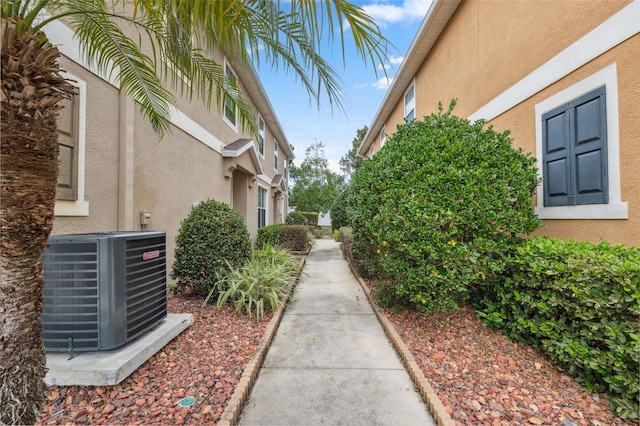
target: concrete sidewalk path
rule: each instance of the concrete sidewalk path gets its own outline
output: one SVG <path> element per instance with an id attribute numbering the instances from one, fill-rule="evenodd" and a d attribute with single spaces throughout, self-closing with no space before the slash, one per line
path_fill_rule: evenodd
<path id="1" fill-rule="evenodd" d="M 257 380 L 239 421 L 241 425 L 436 425 L 386 336 L 364 293 L 343 257 L 338 244 L 331 240 L 318 240 L 307 259 L 305 270 L 283 317 Z"/>

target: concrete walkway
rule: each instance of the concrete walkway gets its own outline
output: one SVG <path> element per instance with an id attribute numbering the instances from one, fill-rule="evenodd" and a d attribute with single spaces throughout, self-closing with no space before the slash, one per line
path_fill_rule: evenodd
<path id="1" fill-rule="evenodd" d="M 319 240 L 308 257 L 304 273 L 286 310 L 257 380 L 239 421 L 241 425 L 436 425 L 384 333 L 361 288 L 343 257 L 338 244 L 331 240 Z"/>

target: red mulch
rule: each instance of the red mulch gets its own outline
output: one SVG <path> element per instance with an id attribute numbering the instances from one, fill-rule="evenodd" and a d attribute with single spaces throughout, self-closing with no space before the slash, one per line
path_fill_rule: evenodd
<path id="1" fill-rule="evenodd" d="M 483 326 L 469 306 L 458 311 L 425 315 L 416 311 L 386 312 L 457 425 L 517 425 L 608 426 L 625 424 L 610 412 L 603 395 L 586 393 L 575 380 L 561 373 L 541 354 L 528 347 L 513 343 L 500 332 Z M 169 312 L 193 312 L 194 323 L 119 385 L 107 387 L 81 386 L 51 386 L 46 408 L 42 412 L 42 424 L 153 424 L 190 425 L 215 424 L 219 419 L 240 378 L 244 368 L 258 345 L 270 318 L 258 323 L 234 312 L 229 306 L 219 311 L 213 306 L 207 306 L 203 312 L 199 311 L 200 299 L 169 295 Z M 195 406 L 180 409 L 176 404 L 186 396 L 196 397 Z"/>
<path id="2" fill-rule="evenodd" d="M 528 425 L 601 426 L 623 425 L 623 421 L 612 414 L 603 395 L 587 393 L 574 379 L 559 372 L 544 355 L 529 347 L 514 343 L 499 331 L 483 326 L 471 307 L 466 306 L 455 312 L 423 314 L 415 311 L 385 312 L 406 344 L 445 407 L 457 425 Z"/>
<path id="3" fill-rule="evenodd" d="M 240 314 L 236 314 L 229 305 L 218 311 L 214 305 L 209 305 L 200 313 L 202 299 L 168 295 L 168 312 L 173 313 L 193 313 L 194 323 L 157 353 L 120 384 L 113 386 L 51 386 L 46 406 L 42 413 L 41 424 L 48 425 L 66 424 L 187 425 L 215 424 L 219 419 L 239 380 L 245 367 L 259 344 L 271 317 L 267 316 L 260 324 Z M 177 404 L 186 396 L 193 396 L 196 401 L 192 407 L 180 408 Z"/>

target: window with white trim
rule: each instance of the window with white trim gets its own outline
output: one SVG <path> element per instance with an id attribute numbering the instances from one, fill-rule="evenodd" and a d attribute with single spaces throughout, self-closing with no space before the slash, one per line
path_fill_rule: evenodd
<path id="1" fill-rule="evenodd" d="M 384 126 L 380 132 L 379 138 L 380 150 L 383 147 L 386 141 L 386 130 Z"/>
<path id="2" fill-rule="evenodd" d="M 620 183 L 617 75 L 615 63 L 536 105 L 536 152 L 541 183 L 538 188 L 536 213 L 543 219 L 627 219 L 627 204 L 621 201 Z"/>
<path id="3" fill-rule="evenodd" d="M 266 226 L 267 196 L 267 190 L 264 188 L 259 186 L 258 189 L 258 228 Z"/>
<path id="4" fill-rule="evenodd" d="M 277 173 L 278 169 L 278 144 L 277 140 L 274 140 L 274 169 Z"/>
<path id="5" fill-rule="evenodd" d="M 84 177 L 85 169 L 86 117 L 86 102 L 87 86 L 86 82 L 75 76 L 67 73 L 62 73 L 76 88 L 76 92 L 72 98 L 63 101 L 64 106 L 58 120 L 57 127 L 59 150 L 59 172 L 57 185 L 55 211 L 55 216 L 89 216 L 89 204 L 84 198 L 85 186 Z"/>
<path id="6" fill-rule="evenodd" d="M 260 155 L 264 155 L 264 151 L 265 131 L 265 125 L 264 121 L 261 116 L 258 116 L 258 150 L 260 154 Z"/>
<path id="7" fill-rule="evenodd" d="M 229 97 L 225 95 L 224 102 L 224 118 L 227 123 L 233 128 L 237 131 L 237 107 L 235 102 Z M 225 60 L 225 73 L 227 78 L 233 81 L 237 81 L 237 78 L 235 74 L 228 63 Z"/>
<path id="8" fill-rule="evenodd" d="M 284 179 L 288 181 L 289 176 L 288 175 L 288 158 L 285 156 L 283 159 L 284 177 Z"/>
<path id="9" fill-rule="evenodd" d="M 413 81 L 410 86 L 405 93 L 404 98 L 404 117 L 406 121 L 410 121 L 415 119 L 415 84 Z"/>

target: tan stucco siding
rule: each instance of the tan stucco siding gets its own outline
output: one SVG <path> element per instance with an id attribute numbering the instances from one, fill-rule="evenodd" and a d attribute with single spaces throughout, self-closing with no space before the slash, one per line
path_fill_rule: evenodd
<path id="1" fill-rule="evenodd" d="M 504 91 L 624 7 L 630 1 L 554 1 L 550 2 L 528 1 L 484 1 L 471 0 L 463 1 L 415 76 L 417 118 L 437 111 L 438 103 L 442 102 L 446 107 L 451 99 L 458 98 L 458 104 L 455 111 L 457 115 L 468 116 Z M 399 104 L 387 121 L 391 128 L 402 122 L 403 104 Z"/>
<path id="2" fill-rule="evenodd" d="M 73 76 L 86 81 L 92 81 L 86 91 L 86 126 L 85 169 L 84 182 L 85 188 L 84 199 L 89 203 L 89 216 L 55 216 L 53 234 L 100 232 L 111 231 L 117 229 L 117 215 L 118 201 L 117 197 L 118 183 L 118 124 L 119 97 L 118 92 L 114 87 L 100 79 L 96 78 L 91 72 L 63 58 L 61 62 L 62 68 Z"/>
<path id="3" fill-rule="evenodd" d="M 550 1 L 474 1 L 464 2 L 461 12 L 474 6 L 477 10 L 475 16 L 478 34 L 477 39 L 478 62 L 477 71 L 479 94 L 476 106 L 478 108 L 498 95 L 589 32 L 628 4 L 631 0 L 618 0 L 612 1 L 598 0 Z"/>

